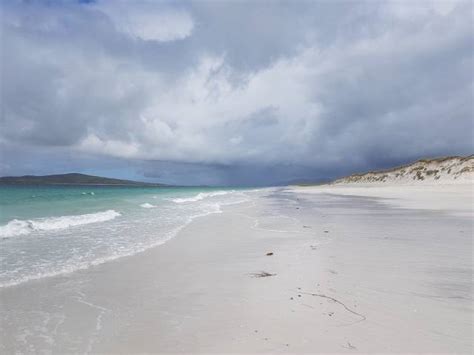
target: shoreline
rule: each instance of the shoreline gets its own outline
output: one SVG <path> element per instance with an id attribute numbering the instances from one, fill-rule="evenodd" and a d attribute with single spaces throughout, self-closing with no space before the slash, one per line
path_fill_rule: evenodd
<path id="1" fill-rule="evenodd" d="M 70 274 L 36 281 L 0 290 L 2 301 L 2 344 L 4 352 L 143 352 L 267 352 L 452 352 L 469 353 L 472 349 L 472 289 L 469 285 L 472 277 L 472 225 L 464 215 L 424 210 L 394 207 L 379 199 L 321 193 L 307 193 L 285 188 L 265 191 L 252 201 L 222 208 L 222 213 L 196 218 L 165 244 L 140 253 Z"/>

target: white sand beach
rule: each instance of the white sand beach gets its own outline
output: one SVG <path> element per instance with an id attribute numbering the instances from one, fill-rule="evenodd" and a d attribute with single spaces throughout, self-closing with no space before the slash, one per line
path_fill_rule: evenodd
<path id="1" fill-rule="evenodd" d="M 0 104 L 0 355 L 21 354 L 281 354 L 474 354 L 474 161 L 473 0 L 279 0 L 275 1 L 221 0 L 1 0 Z"/>
<path id="2" fill-rule="evenodd" d="M 472 353 L 473 309 L 472 279 L 473 273 L 472 246 L 472 184 L 444 185 L 400 187 L 327 186 L 266 189 L 253 194 L 252 201 L 222 208 L 224 212 L 196 219 L 167 243 L 142 253 L 69 274 L 0 289 L 2 319 L 1 330 L 1 353 L 358 353 Z"/>
<path id="3" fill-rule="evenodd" d="M 400 208 L 438 211 L 453 214 L 473 217 L 474 209 L 474 185 L 471 183 L 461 183 L 459 184 L 434 184 L 412 185 L 360 184 L 326 185 L 315 187 L 301 187 L 293 189 L 295 193 L 305 193 L 328 194 L 379 198 L 383 199 L 383 203 Z"/>

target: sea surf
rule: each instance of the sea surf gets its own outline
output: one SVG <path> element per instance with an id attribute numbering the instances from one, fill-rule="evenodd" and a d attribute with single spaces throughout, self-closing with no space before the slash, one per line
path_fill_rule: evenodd
<path id="1" fill-rule="evenodd" d="M 198 217 L 221 212 L 221 207 L 228 204 L 241 203 L 250 200 L 251 190 L 192 188 L 151 188 L 62 186 L 0 186 L 0 241 L 1 245 L 0 260 L 2 267 L 0 271 L 0 287 L 9 287 L 33 280 L 74 272 L 120 258 L 130 256 L 162 244 L 174 237 L 180 230 L 194 219 Z"/>

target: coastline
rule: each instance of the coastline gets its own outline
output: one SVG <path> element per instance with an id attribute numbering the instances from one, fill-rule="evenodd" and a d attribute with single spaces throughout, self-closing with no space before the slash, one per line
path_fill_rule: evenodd
<path id="1" fill-rule="evenodd" d="M 409 194 L 418 204 L 408 202 L 391 190 L 390 200 L 360 189 L 357 197 L 353 190 L 322 191 L 312 187 L 265 190 L 250 202 L 223 207 L 223 213 L 196 218 L 167 243 L 133 256 L 123 258 L 70 274 L 40 280 L 0 290 L 2 302 L 2 352 L 110 352 L 114 353 L 219 352 L 262 353 L 287 352 L 421 352 L 472 353 L 472 227 L 465 204 L 430 206 L 421 196 L 430 196 L 434 192 Z M 262 271 L 272 276 L 258 277 Z"/>

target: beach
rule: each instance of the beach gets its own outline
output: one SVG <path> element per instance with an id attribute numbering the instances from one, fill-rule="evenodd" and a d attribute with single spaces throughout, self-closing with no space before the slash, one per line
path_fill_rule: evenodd
<path id="1" fill-rule="evenodd" d="M 473 193 L 472 183 L 455 185 L 287 187 L 264 189 L 250 193 L 250 198 L 238 203 L 222 205 L 219 212 L 196 217 L 166 242 L 143 251 L 72 272 L 0 288 L 1 310 L 1 353 L 370 353 L 472 353 L 473 311 L 472 209 Z"/>
<path id="2" fill-rule="evenodd" d="M 1 3 L 0 258 L 0 355 L 228 354 L 474 354 L 474 160 L 473 1 L 461 0 L 302 0 L 298 1 L 194 0 L 10 0 Z"/>

